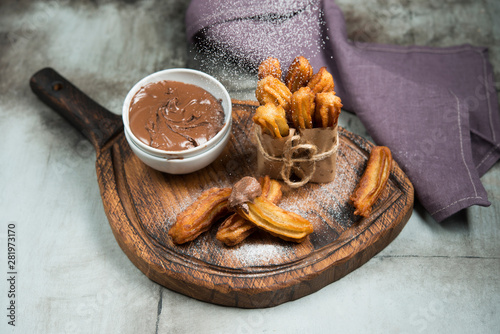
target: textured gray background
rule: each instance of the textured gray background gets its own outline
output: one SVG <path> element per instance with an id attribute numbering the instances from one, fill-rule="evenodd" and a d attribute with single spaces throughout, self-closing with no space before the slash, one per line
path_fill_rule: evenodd
<path id="1" fill-rule="evenodd" d="M 183 19 L 189 1 L 28 1 L 0 0 L 0 216 L 0 310 L 8 306 L 6 278 L 7 223 L 16 223 L 18 267 L 17 327 L 7 326 L 6 311 L 0 312 L 0 333 L 304 333 L 361 332 L 384 333 L 499 333 L 500 322 L 500 163 L 482 178 L 492 204 L 489 208 L 473 207 L 438 225 L 417 203 L 410 221 L 397 239 L 368 263 L 339 281 L 307 297 L 269 309 L 245 310 L 217 306 L 201 302 L 167 290 L 152 282 L 133 266 L 118 246 L 107 223 L 100 197 L 94 169 L 95 155 L 91 146 L 82 136 L 32 94 L 28 85 L 30 76 L 43 67 L 52 66 L 105 107 L 117 113 L 129 88 L 143 76 L 162 69 L 187 66 L 204 70 L 216 76 L 225 84 L 234 99 L 254 99 L 255 75 L 233 64 L 197 53 L 186 46 Z M 345 14 L 350 38 L 363 41 L 409 45 L 447 46 L 465 43 L 488 46 L 498 84 L 500 76 L 500 1 L 338 0 Z M 366 137 L 365 130 L 354 115 L 343 113 L 340 122 L 350 130 Z"/>

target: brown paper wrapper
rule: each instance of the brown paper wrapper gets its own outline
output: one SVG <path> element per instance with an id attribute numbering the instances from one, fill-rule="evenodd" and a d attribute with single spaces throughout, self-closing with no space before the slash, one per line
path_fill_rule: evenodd
<path id="1" fill-rule="evenodd" d="M 299 187 L 309 182 L 321 183 L 334 181 L 336 173 L 336 163 L 338 143 L 338 136 L 337 127 L 305 129 L 290 129 L 289 136 L 282 138 L 276 138 L 266 133 L 262 133 L 260 126 L 255 126 L 254 129 L 256 137 L 257 153 L 257 169 L 260 174 L 268 175 L 272 178 L 281 179 L 285 181 L 290 187 Z"/>

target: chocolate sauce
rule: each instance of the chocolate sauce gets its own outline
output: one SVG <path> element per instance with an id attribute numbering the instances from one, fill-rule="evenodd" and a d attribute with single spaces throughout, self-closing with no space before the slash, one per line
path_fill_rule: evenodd
<path id="1" fill-rule="evenodd" d="M 129 123 L 131 131 L 140 141 L 154 148 L 169 151 L 181 151 L 202 145 L 216 135 L 222 128 L 224 124 L 224 112 L 220 101 L 204 89 L 195 85 L 174 81 L 165 80 L 144 86 L 132 98 L 129 115 Z"/>
<path id="2" fill-rule="evenodd" d="M 248 207 L 247 202 L 253 202 L 254 199 L 262 194 L 262 189 L 260 184 L 254 177 L 246 176 L 241 179 L 233 185 L 231 194 L 228 200 L 228 205 L 231 210 L 235 210 L 237 207 L 241 207 L 245 212 L 248 212 Z"/>

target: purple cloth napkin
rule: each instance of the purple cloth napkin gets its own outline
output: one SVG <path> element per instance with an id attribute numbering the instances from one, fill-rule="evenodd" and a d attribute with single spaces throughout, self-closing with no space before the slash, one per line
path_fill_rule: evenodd
<path id="1" fill-rule="evenodd" d="M 327 66 L 335 80 L 335 90 L 344 103 L 344 109 L 356 113 L 377 144 L 390 147 L 395 159 L 406 173 L 414 185 L 418 199 L 435 220 L 440 221 L 464 208 L 474 205 L 490 206 L 480 177 L 490 169 L 500 157 L 500 118 L 492 71 L 485 48 L 466 45 L 444 48 L 368 44 L 348 41 L 342 12 L 333 1 L 310 0 L 286 1 L 254 0 L 192 0 L 186 16 L 187 34 L 190 41 L 221 49 L 256 68 L 261 61 L 269 56 L 277 57 L 285 70 L 297 54 L 308 58 L 316 72 L 322 66 Z"/>

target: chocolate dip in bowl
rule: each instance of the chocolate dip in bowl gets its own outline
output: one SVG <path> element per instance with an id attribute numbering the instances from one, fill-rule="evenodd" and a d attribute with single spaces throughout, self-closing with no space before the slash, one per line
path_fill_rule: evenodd
<path id="1" fill-rule="evenodd" d="M 133 152 L 147 165 L 163 172 L 174 174 L 184 174 L 193 172 L 207 166 L 217 158 L 223 150 L 229 140 L 232 122 L 231 112 L 232 112 L 231 100 L 224 86 L 214 78 L 207 74 L 196 70 L 179 68 L 160 71 L 152 74 L 139 81 L 129 92 L 124 101 L 122 114 L 126 138 Z"/>

